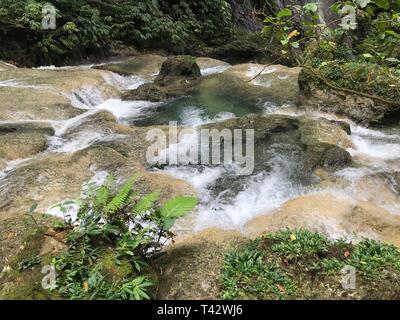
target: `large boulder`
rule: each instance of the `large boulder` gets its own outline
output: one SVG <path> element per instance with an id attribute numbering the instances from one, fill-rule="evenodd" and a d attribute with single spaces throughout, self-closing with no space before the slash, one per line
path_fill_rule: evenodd
<path id="1" fill-rule="evenodd" d="M 298 80 L 299 68 L 290 68 L 278 65 L 269 66 L 257 64 L 242 64 L 228 68 L 220 74 L 216 74 L 204 77 L 200 83 L 192 90 L 192 94 L 197 97 L 202 104 L 211 104 L 217 108 L 220 105 L 232 105 L 239 110 L 242 108 L 252 107 L 255 112 L 258 106 L 261 110 L 266 102 L 275 104 L 294 103 L 298 100 L 299 91 Z"/>
<path id="2" fill-rule="evenodd" d="M 174 57 L 170 57 L 162 64 L 161 69 L 159 74 L 155 80 L 155 84 L 163 87 L 180 86 L 186 86 L 191 82 L 199 80 L 201 77 L 201 72 L 199 67 L 196 62 L 196 58 L 189 56 L 178 56 Z"/>
<path id="3" fill-rule="evenodd" d="M 168 58 L 162 65 L 159 73 L 153 83 L 144 84 L 134 90 L 124 93 L 122 97 L 125 100 L 143 100 L 157 102 L 171 98 L 185 95 L 201 77 L 201 72 L 199 67 L 196 62 L 196 58 L 189 56 L 177 56 Z"/>

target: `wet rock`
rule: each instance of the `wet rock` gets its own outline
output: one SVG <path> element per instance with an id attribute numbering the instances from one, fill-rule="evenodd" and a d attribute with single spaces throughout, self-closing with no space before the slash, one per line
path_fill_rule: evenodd
<path id="1" fill-rule="evenodd" d="M 304 228 L 311 231 L 320 232 L 332 238 L 346 238 L 360 240 L 365 237 L 380 240 L 395 245 L 400 246 L 400 237 L 398 232 L 400 225 L 400 217 L 392 214 L 384 209 L 380 208 L 369 202 L 362 201 L 358 202 L 352 201 L 346 198 L 337 198 L 328 194 L 319 194 L 300 197 L 289 201 L 285 204 L 276 212 L 256 218 L 246 225 L 246 234 L 253 236 L 257 236 L 266 231 L 274 231 L 289 228 Z"/>
<path id="2" fill-rule="evenodd" d="M 231 66 L 229 63 L 219 60 L 211 58 L 204 57 L 200 57 L 195 59 L 197 64 L 200 68 L 203 75 L 204 76 L 203 72 L 210 69 L 218 69 L 223 71 Z"/>
<path id="3" fill-rule="evenodd" d="M 100 110 L 94 114 L 87 117 L 83 119 L 81 123 L 68 129 L 64 132 L 63 137 L 70 137 L 85 132 L 90 135 L 98 133 L 105 135 L 118 134 L 128 134 L 133 132 L 132 129 L 124 125 L 118 123 L 115 116 L 109 112 L 104 110 Z"/>
<path id="4" fill-rule="evenodd" d="M 287 139 L 285 143 L 289 143 L 300 146 L 304 152 L 303 160 L 300 171 L 305 175 L 310 175 L 318 168 L 323 168 L 332 172 L 352 164 L 352 160 L 351 156 L 345 149 L 353 145 L 347 134 L 342 130 L 341 126 L 324 119 L 319 119 L 313 120 L 306 117 L 297 117 L 281 115 L 262 115 L 252 114 L 241 118 L 235 118 L 215 123 L 207 124 L 201 127 L 211 129 L 213 128 L 221 130 L 225 128 L 230 129 L 254 129 L 257 145 L 263 144 L 268 147 L 268 141 L 273 138 L 276 134 L 284 132 L 290 133 L 291 140 Z"/>
<path id="5" fill-rule="evenodd" d="M 0 124 L 0 158 L 1 158 L 7 161 L 26 158 L 43 151 L 47 148 L 48 137 L 54 134 L 53 128 L 49 125 L 37 123 L 28 123 L 26 124 Z"/>
<path id="6" fill-rule="evenodd" d="M 136 152 L 142 154 L 145 162 L 146 146 L 141 139 L 133 140 L 126 138 L 130 142 L 123 145 L 131 148 L 131 152 L 124 155 L 117 151 L 118 142 L 113 145 L 106 142 L 100 142 L 71 154 L 56 153 L 43 155 L 16 168 L 3 179 L 0 190 L 0 219 L 27 212 L 34 201 L 39 203 L 39 210 L 46 212 L 49 207 L 60 202 L 60 201 L 78 197 L 84 184 L 97 174 L 106 175 L 110 174 L 122 180 L 126 179 L 135 174 L 139 174 L 142 178 L 137 182 L 141 184 L 140 192 L 147 193 L 157 190 L 161 191 L 161 199 L 166 199 L 172 196 L 183 195 L 194 195 L 195 193 L 189 184 L 163 174 L 147 173 Z M 138 141 L 143 144 L 139 147 L 131 141 Z"/>
<path id="7" fill-rule="evenodd" d="M 15 69 L 17 67 L 13 65 L 6 62 L 0 60 L 0 71 L 3 71 L 11 69 Z"/>
<path id="8" fill-rule="evenodd" d="M 26 88 L 22 88 L 0 87 L 0 120 L 6 121 L 33 120 L 62 120 L 74 117 L 84 112 L 83 110 L 73 107 L 70 102 L 66 97 L 48 90 L 37 90 Z"/>
<path id="9" fill-rule="evenodd" d="M 196 58 L 189 56 L 177 56 L 175 57 L 170 57 L 162 64 L 160 72 L 153 83 L 149 84 L 144 84 L 134 90 L 127 92 L 123 95 L 123 100 L 143 100 L 147 101 L 158 102 L 166 99 L 185 95 L 201 77 L 200 69 L 196 62 Z"/>
<path id="10" fill-rule="evenodd" d="M 175 57 L 170 57 L 162 64 L 161 69 L 159 74 L 155 80 L 155 84 L 164 87 L 175 87 L 184 86 L 184 87 L 201 78 L 201 72 L 199 67 L 196 62 L 196 58 L 189 56 L 177 56 Z"/>
<path id="11" fill-rule="evenodd" d="M 373 203 L 380 206 L 384 207 L 389 210 L 393 213 L 397 213 L 400 208 L 400 177 L 399 173 L 385 172 L 381 172 L 374 174 L 366 175 L 360 178 L 353 182 L 357 194 L 362 195 L 362 199 Z"/>
<path id="12" fill-rule="evenodd" d="M 122 95 L 122 99 L 127 101 L 140 100 L 146 101 L 157 102 L 163 101 L 169 98 L 174 96 L 164 89 L 158 86 L 153 83 L 142 84 L 138 89 L 126 92 Z"/>
<path id="13" fill-rule="evenodd" d="M 307 146 L 307 151 L 302 168 L 303 168 L 304 172 L 312 173 L 318 168 L 322 168 L 329 171 L 333 172 L 342 169 L 351 165 L 352 163 L 352 158 L 349 152 L 337 146 L 328 144 L 321 143 L 319 144 L 313 144 Z"/>
<path id="14" fill-rule="evenodd" d="M 71 118 L 80 114 L 84 111 L 73 106 L 73 101 L 78 108 L 82 103 L 93 104 L 99 104 L 109 98 L 119 96 L 119 90 L 108 83 L 107 76 L 112 77 L 108 72 L 97 70 L 87 70 L 76 68 L 68 69 L 15 69 L 4 71 L 0 73 L 0 112 L 0 120 L 10 120 L 14 121 L 23 120 L 62 120 Z"/>
<path id="15" fill-rule="evenodd" d="M 119 74 L 126 75 L 133 75 L 143 77 L 147 79 L 152 79 L 156 77 L 160 70 L 163 63 L 167 58 L 162 56 L 151 54 L 144 55 L 140 55 L 124 61 L 107 64 L 94 67 L 96 69 L 106 70 L 114 72 Z"/>
<path id="16" fill-rule="evenodd" d="M 253 105 L 254 109 L 258 106 L 262 107 L 263 103 L 268 102 L 279 104 L 295 102 L 299 93 L 298 82 L 298 68 L 289 68 L 281 66 L 273 66 L 266 68 L 262 74 L 257 77 L 258 74 L 264 69 L 265 65 L 245 64 L 236 66 L 229 68 L 221 74 L 213 75 L 203 78 L 200 84 L 195 87 L 194 92 L 199 98 L 205 101 L 213 100 L 219 103 L 227 103 L 226 101 L 238 104 Z"/>
<path id="17" fill-rule="evenodd" d="M 299 89 L 298 80 L 301 69 L 296 67 L 295 68 L 291 68 L 281 65 L 273 65 L 265 66 L 267 65 L 249 63 L 249 64 L 236 65 L 223 72 L 226 74 L 237 77 L 254 85 L 266 88 L 273 96 L 278 97 L 283 101 L 296 101 L 299 94 Z"/>
<path id="18" fill-rule="evenodd" d="M 340 126 L 343 131 L 344 131 L 349 135 L 351 135 L 351 127 L 349 123 L 348 122 L 342 121 L 330 120 L 330 123 L 336 124 L 336 125 Z"/>

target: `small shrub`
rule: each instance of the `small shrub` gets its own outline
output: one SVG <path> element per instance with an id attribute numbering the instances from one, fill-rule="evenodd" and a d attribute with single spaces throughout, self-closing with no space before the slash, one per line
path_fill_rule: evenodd
<path id="1" fill-rule="evenodd" d="M 52 260 L 58 273 L 57 280 L 57 289 L 59 293 L 72 299 L 150 299 L 148 290 L 153 284 L 150 278 L 145 274 L 148 262 L 158 254 L 166 243 L 173 238 L 173 234 L 170 230 L 176 220 L 192 210 L 197 204 L 197 199 L 190 197 L 179 197 L 171 199 L 162 208 L 155 205 L 160 193 L 154 192 L 142 197 L 133 189 L 135 178 L 130 179 L 116 192 L 114 179 L 110 177 L 103 186 L 98 187 L 93 184 L 89 186 L 81 200 L 75 202 L 80 206 L 76 220 L 70 220 L 73 230 L 70 234 L 68 240 L 68 249 L 63 253 Z M 62 203 L 60 207 L 65 208 Z"/>

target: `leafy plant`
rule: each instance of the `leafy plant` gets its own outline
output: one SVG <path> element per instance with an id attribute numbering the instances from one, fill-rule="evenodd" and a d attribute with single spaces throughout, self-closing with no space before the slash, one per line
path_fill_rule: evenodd
<path id="1" fill-rule="evenodd" d="M 156 44 L 165 44 L 179 45 L 196 42 L 210 42 L 223 35 L 229 35 L 232 27 L 231 7 L 228 1 L 216 0 L 187 1 L 183 0 L 144 0 L 140 1 L 118 0 L 91 1 L 85 0 L 58 0 L 53 2 L 57 13 L 55 30 L 42 30 L 41 24 L 43 17 L 42 10 L 47 1 L 39 0 L 2 0 L 0 11 L 0 21 L 16 28 L 27 29 L 33 36 L 35 46 L 40 49 L 41 53 L 49 59 L 82 51 L 91 52 L 106 47 L 110 41 L 121 41 L 127 44 L 134 44 L 152 41 Z M 58 59 L 62 62 L 62 56 Z"/>
<path id="2" fill-rule="evenodd" d="M 82 198 L 75 203 L 80 206 L 76 219 L 69 221 L 74 228 L 68 239 L 68 249 L 59 256 L 52 259 L 58 273 L 57 281 L 58 291 L 72 299 L 150 299 L 148 288 L 154 284 L 145 273 L 149 261 L 158 255 L 165 244 L 173 238 L 173 234 L 170 230 L 176 219 L 183 216 L 192 210 L 197 204 L 197 199 L 190 197 L 179 197 L 171 199 L 162 207 L 154 206 L 160 195 L 156 192 L 142 197 L 133 187 L 137 178 L 130 178 L 120 189 L 116 191 L 114 178 L 109 177 L 104 185 L 98 187 L 94 184 L 89 184 Z M 114 275 L 123 272 L 120 276 L 115 279 Z M 59 206 L 65 208 L 65 203 Z"/>
<path id="3" fill-rule="evenodd" d="M 310 58 L 314 58 L 307 49 L 312 45 L 320 47 L 327 43 L 333 43 L 337 48 L 348 47 L 349 40 L 354 43 L 352 47 L 353 54 L 361 59 L 394 66 L 400 64 L 400 53 L 398 49 L 400 44 L 400 2 L 385 0 L 352 0 L 336 2 L 331 8 L 337 18 L 327 23 L 319 16 L 318 3 L 308 3 L 300 9 L 295 6 L 290 6 L 272 14 L 268 14 L 265 18 L 264 34 L 282 46 L 282 55 L 289 55 L 300 65 L 307 63 Z"/>
<path id="4" fill-rule="evenodd" d="M 227 299 L 329 299 L 335 299 L 340 298 L 343 291 L 342 285 L 344 270 L 350 266 L 355 267 L 357 287 L 353 293 L 356 298 L 365 299 L 384 298 L 397 299 L 399 290 L 397 279 L 400 275 L 400 252 L 398 248 L 373 240 L 363 240 L 357 244 L 353 244 L 345 240 L 329 240 L 324 235 L 301 229 L 292 230 L 288 229 L 272 233 L 268 233 L 226 254 L 221 274 L 222 298 Z"/>

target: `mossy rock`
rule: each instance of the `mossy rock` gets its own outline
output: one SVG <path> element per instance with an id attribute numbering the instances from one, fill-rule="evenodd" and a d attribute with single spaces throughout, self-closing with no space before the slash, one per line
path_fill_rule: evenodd
<path id="1" fill-rule="evenodd" d="M 112 250 L 106 250 L 99 258 L 97 264 L 98 267 L 105 279 L 107 283 L 111 284 L 115 282 L 130 278 L 135 273 L 130 262 L 126 260 L 120 260 L 119 259 L 117 263 L 115 252 Z"/>
<path id="2" fill-rule="evenodd" d="M 48 227 L 41 225 L 30 230 L 28 235 L 20 248 L 20 250 L 12 260 L 9 265 L 5 267 L 3 272 L 0 277 L 0 299 L 7 300 L 51 300 L 60 299 L 60 296 L 55 292 L 42 288 L 42 281 L 45 275 L 41 272 L 43 267 L 51 264 L 52 254 L 48 249 L 47 241 L 48 236 L 46 235 Z M 58 246 L 57 250 L 61 249 Z"/>
<path id="3" fill-rule="evenodd" d="M 356 62 L 346 62 L 335 60 L 322 64 L 312 72 L 308 69 L 304 68 L 299 75 L 299 85 L 308 103 L 325 111 L 347 116 L 353 120 L 365 125 L 395 122 L 400 119 L 400 75 L 395 68 L 389 68 L 375 64 Z M 355 94 L 339 90 L 334 90 L 326 84 L 327 83 L 338 88 L 347 89 L 364 94 L 370 95 L 368 96 Z M 325 82 L 314 75 L 316 73 L 326 80 Z M 386 100 L 388 103 L 381 101 Z"/>

